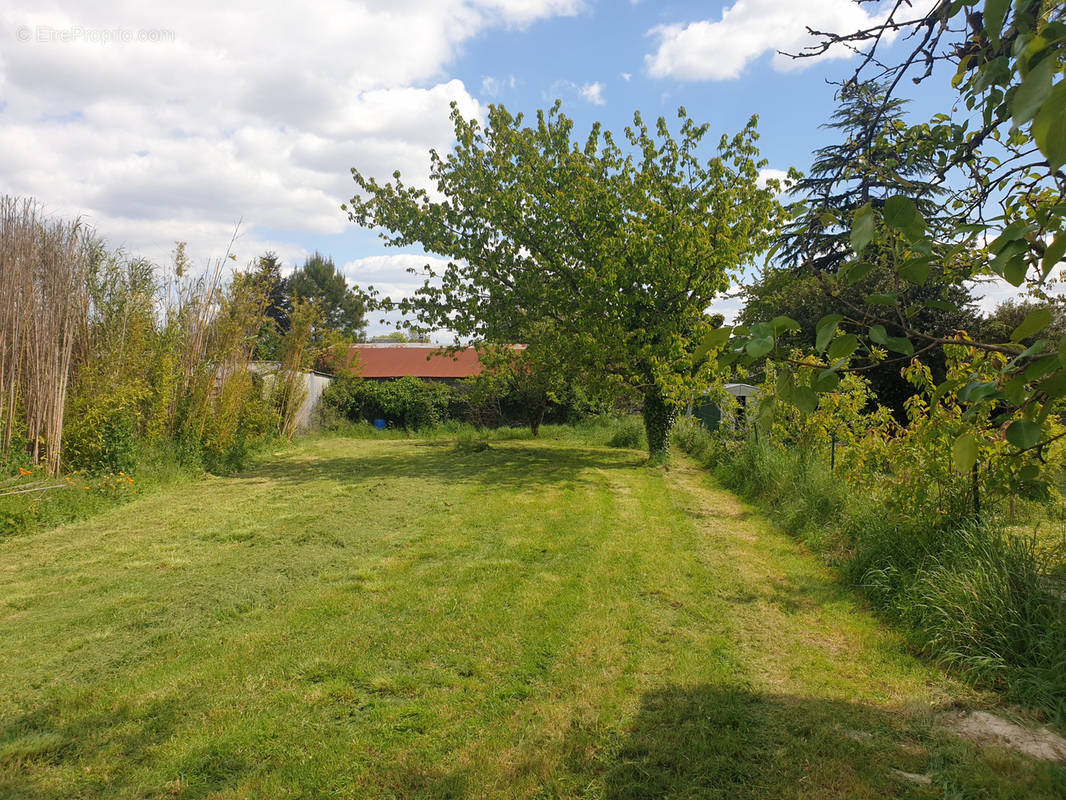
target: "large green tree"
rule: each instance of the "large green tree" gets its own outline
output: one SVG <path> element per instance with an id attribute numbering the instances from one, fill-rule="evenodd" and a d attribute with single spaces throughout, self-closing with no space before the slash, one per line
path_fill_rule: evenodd
<path id="1" fill-rule="evenodd" d="M 316 251 L 287 279 L 286 286 L 289 303 L 300 300 L 310 303 L 317 312 L 318 318 L 315 326 L 316 342 L 324 331 L 335 331 L 350 339 L 359 338 L 366 324 L 366 305 L 362 296 L 349 285 L 343 274 L 335 265 L 332 259 Z"/>
<path id="2" fill-rule="evenodd" d="M 766 248 L 777 207 L 774 185 L 761 187 L 754 119 L 734 137 L 723 136 L 709 159 L 703 149 L 708 126 L 697 124 L 682 109 L 680 131 L 675 137 L 661 117 L 651 130 L 637 113 L 621 144 L 597 124 L 582 143 L 573 139 L 573 125 L 557 104 L 529 126 L 501 106 L 491 106 L 485 127 L 453 110 L 456 145 L 450 154 L 429 153 L 434 193 L 404 183 L 398 172 L 384 185 L 353 168 L 358 191 L 347 207 L 353 222 L 381 229 L 385 242 L 397 246 L 417 245 L 451 260 L 439 273 L 427 268 L 426 284 L 412 297 L 395 304 L 430 329 L 448 328 L 461 337 L 495 343 L 515 342 L 534 332 L 543 338 L 535 344 L 584 374 L 616 379 L 643 394 L 644 418 L 653 458 L 666 455 L 668 432 L 677 403 L 702 380 L 700 342 L 712 326 L 706 309 L 740 267 Z"/>

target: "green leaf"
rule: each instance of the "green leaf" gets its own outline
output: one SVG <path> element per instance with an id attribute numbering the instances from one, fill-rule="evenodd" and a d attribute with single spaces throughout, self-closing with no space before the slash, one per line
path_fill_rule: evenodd
<path id="1" fill-rule="evenodd" d="M 1028 270 L 1028 264 L 1023 255 L 1019 254 L 1008 260 L 1003 269 L 1003 276 L 1006 281 L 1016 287 L 1019 287 L 1025 281 L 1025 277 Z"/>
<path id="2" fill-rule="evenodd" d="M 792 395 L 794 391 L 794 377 L 792 372 L 786 368 L 781 371 L 778 375 L 775 390 L 778 397 L 787 402 L 791 402 Z"/>
<path id="3" fill-rule="evenodd" d="M 1024 402 L 1026 381 L 1023 375 L 1019 375 L 1007 383 L 1004 387 L 1002 391 L 1004 398 L 1014 405 L 1020 405 Z"/>
<path id="4" fill-rule="evenodd" d="M 722 348 L 729 340 L 732 329 L 728 326 L 724 326 L 708 332 L 703 341 L 693 354 L 694 361 L 698 362 L 710 352 Z"/>
<path id="5" fill-rule="evenodd" d="M 956 467 L 960 472 L 965 473 L 969 472 L 976 463 L 978 448 L 975 438 L 970 433 L 964 433 L 955 439 L 952 448 L 953 459 Z"/>
<path id="6" fill-rule="evenodd" d="M 1035 464 L 1027 464 L 1019 469 L 1018 476 L 1019 480 L 1026 482 L 1031 482 L 1039 478 L 1040 472 L 1039 466 Z"/>
<path id="7" fill-rule="evenodd" d="M 751 337 L 758 339 L 773 339 L 775 334 L 774 329 L 770 323 L 762 322 L 758 322 L 751 326 Z"/>
<path id="8" fill-rule="evenodd" d="M 924 221 L 915 203 L 910 198 L 900 195 L 893 195 L 886 199 L 883 211 L 884 220 L 887 225 L 902 232 L 910 239 L 920 238 L 924 233 Z"/>
<path id="9" fill-rule="evenodd" d="M 856 262 L 847 273 L 846 278 L 849 285 L 854 285 L 872 272 L 875 268 L 874 264 L 866 262 Z"/>
<path id="10" fill-rule="evenodd" d="M 985 31 L 988 35 L 994 45 L 998 46 L 1000 36 L 1006 15 L 1012 0 L 986 0 L 983 15 Z"/>
<path id="11" fill-rule="evenodd" d="M 1006 429 L 1006 437 L 1008 442 L 1020 450 L 1026 450 L 1036 446 L 1042 440 L 1042 429 L 1040 425 L 1028 420 L 1016 420 Z"/>
<path id="12" fill-rule="evenodd" d="M 753 358 L 760 358 L 766 355 L 772 351 L 774 345 L 772 339 L 762 338 L 753 338 L 746 344 L 746 353 Z"/>
<path id="13" fill-rule="evenodd" d="M 1057 355 L 1049 355 L 1030 364 L 1024 371 L 1024 377 L 1027 382 L 1036 380 L 1056 369 L 1060 366 Z"/>
<path id="14" fill-rule="evenodd" d="M 887 344 L 888 338 L 885 326 L 878 324 L 869 327 L 869 338 L 876 344 L 884 346 Z"/>
<path id="15" fill-rule="evenodd" d="M 1032 120 L 1051 94 L 1052 90 L 1052 77 L 1057 58 L 1053 55 L 1044 58 L 1041 62 L 1031 69 L 1018 88 L 1010 104 L 1010 108 L 1015 125 L 1020 126 Z"/>
<path id="16" fill-rule="evenodd" d="M 858 337 L 853 334 L 848 334 L 833 339 L 828 349 L 828 357 L 833 360 L 849 356 L 857 350 L 858 342 Z"/>
<path id="17" fill-rule="evenodd" d="M 1044 255 L 1042 265 L 1042 279 L 1046 279 L 1051 271 L 1063 258 L 1066 253 L 1066 233 L 1059 233 L 1054 240 L 1047 248 Z"/>
<path id="18" fill-rule="evenodd" d="M 831 370 L 824 370 L 815 375 L 812 374 L 811 389 L 818 393 L 822 393 L 835 391 L 839 386 L 841 379 L 838 373 Z"/>
<path id="19" fill-rule="evenodd" d="M 866 302 L 872 305 L 885 306 L 894 306 L 896 303 L 896 294 L 872 294 L 874 295 L 869 295 L 865 298 Z"/>
<path id="20" fill-rule="evenodd" d="M 1035 390 L 1046 394 L 1053 398 L 1060 398 L 1066 395 L 1066 372 L 1060 371 L 1038 384 Z"/>
<path id="21" fill-rule="evenodd" d="M 818 402 L 818 397 L 814 390 L 809 387 L 801 386 L 796 388 L 792 394 L 791 401 L 795 406 L 806 413 L 812 413 L 817 410 Z"/>
<path id="22" fill-rule="evenodd" d="M 1058 83 L 1033 120 L 1032 129 L 1033 139 L 1047 160 L 1052 171 L 1056 171 L 1066 163 L 1066 79 Z"/>
<path id="23" fill-rule="evenodd" d="M 1022 239 L 1031 231 L 1030 224 L 1023 220 L 1019 220 L 1010 224 L 1003 229 L 998 236 L 989 243 L 987 249 L 994 254 L 999 254 L 1009 245 L 1014 242 L 1019 243 L 1023 248 L 1028 246 Z"/>
<path id="24" fill-rule="evenodd" d="M 958 309 L 958 305 L 945 301 L 929 301 L 925 303 L 926 307 L 944 311 L 953 312 Z"/>
<path id="25" fill-rule="evenodd" d="M 777 316 L 769 323 L 775 336 L 779 336 L 782 332 L 799 332 L 801 328 L 800 324 L 790 317 L 784 316 Z"/>
<path id="26" fill-rule="evenodd" d="M 1019 238 L 1014 238 L 1004 242 L 989 265 L 989 269 L 996 274 L 1003 275 L 1006 264 L 1009 260 L 1027 251 L 1029 246 L 1026 240 Z"/>
<path id="27" fill-rule="evenodd" d="M 1048 308 L 1038 308 L 1028 314 L 1020 325 L 1015 328 L 1010 337 L 1012 342 L 1020 342 L 1041 331 L 1051 323 L 1053 318 L 1052 311 Z"/>
<path id="28" fill-rule="evenodd" d="M 910 283 L 920 286 L 926 282 L 930 273 L 930 262 L 926 259 L 914 259 L 904 263 L 898 270 L 899 276 Z"/>
<path id="29" fill-rule="evenodd" d="M 977 404 L 986 400 L 991 396 L 997 392 L 996 383 L 975 381 L 968 384 L 959 392 L 958 397 L 959 401 L 965 403 Z"/>
<path id="30" fill-rule="evenodd" d="M 901 337 L 890 337 L 886 340 L 885 345 L 888 349 L 906 356 L 913 356 L 914 352 L 913 344 L 908 339 Z"/>
<path id="31" fill-rule="evenodd" d="M 816 348 L 819 352 L 824 351 L 826 347 L 832 338 L 839 324 L 843 320 L 843 316 L 839 314 L 830 314 L 821 318 L 817 324 L 816 329 Z"/>
<path id="32" fill-rule="evenodd" d="M 861 252 L 872 241 L 874 234 L 874 216 L 872 206 L 868 203 L 856 210 L 853 220 L 851 235 L 851 243 L 856 252 Z"/>

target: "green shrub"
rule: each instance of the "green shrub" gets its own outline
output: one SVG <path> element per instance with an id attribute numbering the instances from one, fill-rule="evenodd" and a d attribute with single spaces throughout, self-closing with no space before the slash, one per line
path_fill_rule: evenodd
<path id="1" fill-rule="evenodd" d="M 647 448 L 644 426 L 638 417 L 625 417 L 619 421 L 615 431 L 607 441 L 607 445 L 614 448 L 643 449 Z"/>
<path id="2" fill-rule="evenodd" d="M 461 415 L 462 400 L 458 392 L 446 384 L 406 377 L 382 381 L 340 378 L 332 382 L 323 395 L 323 403 L 353 422 L 385 419 L 390 426 L 413 430 L 425 429 Z"/>
<path id="3" fill-rule="evenodd" d="M 139 455 L 138 417 L 137 406 L 141 399 L 140 393 L 129 391 L 94 397 L 82 396 L 72 400 L 65 420 L 63 459 L 66 466 L 73 470 L 93 473 L 120 472 L 133 472 Z"/>

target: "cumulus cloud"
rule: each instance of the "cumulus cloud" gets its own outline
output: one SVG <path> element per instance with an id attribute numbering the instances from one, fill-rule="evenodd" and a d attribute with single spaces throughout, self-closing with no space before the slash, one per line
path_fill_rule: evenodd
<path id="1" fill-rule="evenodd" d="M 129 0 L 104 0 L 80 4 L 50 0 L 13 0 L 0 7 L 0 184 L 7 192 L 35 196 L 57 214 L 81 214 L 115 242 L 163 261 L 177 239 L 189 241 L 191 253 L 223 250 L 237 220 L 243 218 L 245 235 L 238 243 L 242 260 L 267 243 L 279 251 L 301 253 L 292 243 L 270 241 L 260 230 L 284 230 L 304 234 L 339 234 L 348 224 L 338 206 L 352 194 L 350 166 L 381 178 L 398 168 L 415 181 L 424 178 L 429 148 L 447 149 L 452 137 L 448 105 L 455 100 L 466 116 L 481 116 L 484 108 L 461 81 L 447 79 L 445 69 L 465 42 L 493 26 L 520 27 L 551 16 L 579 13 L 583 0 L 319 0 L 312 6 L 239 0 L 226 4 L 194 0 L 166 7 Z"/>
<path id="2" fill-rule="evenodd" d="M 812 64 L 813 60 L 794 60 L 775 52 L 780 51 L 796 53 L 816 41 L 807 31 L 807 27 L 825 31 L 850 32 L 871 26 L 884 19 L 892 3 L 858 5 L 852 0 L 738 0 L 723 10 L 720 20 L 706 20 L 657 26 L 647 33 L 658 41 L 657 51 L 644 57 L 650 76 L 691 81 L 736 79 L 751 61 L 768 52 L 774 52 L 773 67 L 779 71 L 801 69 Z M 835 48 L 821 58 L 848 58 L 853 54 L 843 48 Z M 912 15 L 917 17 L 931 0 L 917 0 Z"/>
<path id="3" fill-rule="evenodd" d="M 603 94 L 604 86 L 598 82 L 592 82 L 580 85 L 573 81 L 567 80 L 560 80 L 553 83 L 548 91 L 542 93 L 542 98 L 547 104 L 558 98 L 566 96 L 579 98 L 594 105 L 606 105 L 606 99 Z"/>
<path id="4" fill-rule="evenodd" d="M 603 86 L 598 82 L 591 82 L 580 87 L 580 94 L 583 99 L 594 105 L 602 105 L 606 104 L 606 100 L 603 95 Z"/>

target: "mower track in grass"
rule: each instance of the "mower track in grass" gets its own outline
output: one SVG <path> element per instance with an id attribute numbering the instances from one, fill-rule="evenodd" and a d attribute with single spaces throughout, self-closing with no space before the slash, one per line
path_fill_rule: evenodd
<path id="1" fill-rule="evenodd" d="M 1066 796 L 1064 765 L 960 738 L 940 722 L 946 715 L 995 703 L 907 653 L 901 638 L 881 623 L 812 556 L 680 457 L 670 469 L 649 468 L 642 453 L 550 441 L 494 441 L 480 452 L 441 441 L 309 439 L 237 476 L 166 489 L 83 523 L 0 541 L 0 797 L 7 798 L 448 798 L 1058 798 Z"/>

